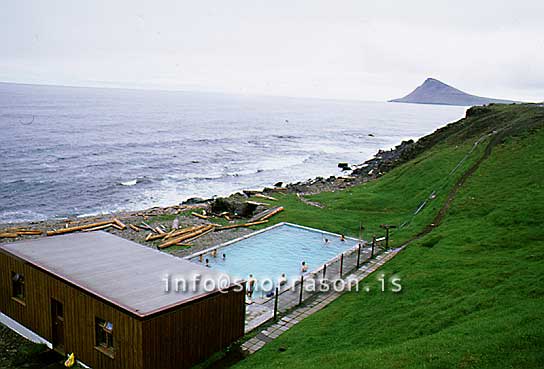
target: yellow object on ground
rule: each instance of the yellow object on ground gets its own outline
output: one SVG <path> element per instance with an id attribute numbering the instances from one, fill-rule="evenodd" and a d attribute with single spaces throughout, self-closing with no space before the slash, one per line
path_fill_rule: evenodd
<path id="1" fill-rule="evenodd" d="M 64 364 L 66 368 L 67 367 L 69 368 L 72 367 L 75 363 L 75 357 L 74 353 L 71 353 L 68 357 Z"/>

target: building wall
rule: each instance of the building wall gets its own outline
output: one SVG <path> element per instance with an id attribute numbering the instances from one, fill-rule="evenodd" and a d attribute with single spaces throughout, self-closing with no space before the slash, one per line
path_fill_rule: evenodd
<path id="1" fill-rule="evenodd" d="M 187 304 L 168 312 L 160 313 L 148 318 L 137 319 L 83 291 L 5 252 L 0 249 L 0 311 L 51 342 L 52 338 L 52 323 L 51 298 L 63 303 L 64 313 L 64 340 L 66 353 L 74 352 L 78 359 L 96 369 L 175 369 L 188 368 L 230 345 L 244 335 L 245 315 L 244 291 L 237 292 L 232 289 L 227 293 L 218 293 Z M 113 359 L 95 349 L 95 317 L 112 322 L 114 327 L 114 335 L 115 358 Z M 12 294 L 11 272 L 22 273 L 25 279 L 25 307 L 11 298 Z"/>
<path id="2" fill-rule="evenodd" d="M 219 293 L 202 299 L 171 312 L 165 313 L 143 321 L 144 365 L 146 369 L 177 369 L 188 368 L 230 345 L 244 335 L 245 317 L 245 310 L 244 291 L 237 292 L 231 289 L 228 293 Z"/>
<path id="3" fill-rule="evenodd" d="M 68 285 L 52 276 L 37 269 L 31 265 L 0 251 L 0 311 L 50 341 L 52 340 L 52 328 L 51 297 L 63 303 L 64 313 L 64 340 L 66 353 L 74 352 L 78 359 L 96 369 L 125 369 L 129 368 L 143 369 L 142 336 L 141 321 L 136 319 L 82 291 Z M 115 356 L 114 360 L 95 349 L 95 316 L 114 323 L 114 337 Z M 25 280 L 25 306 L 12 299 L 11 271 L 24 274 Z"/>

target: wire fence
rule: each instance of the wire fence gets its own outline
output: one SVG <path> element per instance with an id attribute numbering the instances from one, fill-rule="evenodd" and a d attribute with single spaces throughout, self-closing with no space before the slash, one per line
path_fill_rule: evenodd
<path id="1" fill-rule="evenodd" d="M 316 270 L 301 276 L 299 280 L 290 283 L 283 286 L 278 286 L 267 296 L 261 296 L 258 303 L 274 312 L 274 320 L 280 315 L 306 302 L 321 293 L 331 291 L 335 288 L 335 284 L 344 284 L 351 282 L 345 278 L 365 263 L 383 251 L 385 247 L 376 242 L 374 238 L 373 243 L 362 242 L 355 247 L 342 253 Z"/>

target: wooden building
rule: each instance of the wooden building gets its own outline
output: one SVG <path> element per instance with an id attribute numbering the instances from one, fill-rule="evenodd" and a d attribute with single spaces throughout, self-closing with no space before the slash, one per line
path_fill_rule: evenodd
<path id="1" fill-rule="evenodd" d="M 245 315 L 244 290 L 241 284 L 229 283 L 221 290 L 210 285 L 205 286 L 201 281 L 223 278 L 220 274 L 210 269 L 132 242 L 104 232 L 89 232 L 21 241 L 0 246 L 0 311 L 49 341 L 58 352 L 75 354 L 77 359 L 94 368 L 145 369 L 188 368 L 212 354 L 225 348 L 243 335 Z M 175 280 L 194 281 L 184 285 L 177 282 L 178 292 L 173 287 Z"/>

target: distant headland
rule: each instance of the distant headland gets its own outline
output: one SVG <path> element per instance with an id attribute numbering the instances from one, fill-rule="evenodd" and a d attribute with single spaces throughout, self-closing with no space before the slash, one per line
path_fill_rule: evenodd
<path id="1" fill-rule="evenodd" d="M 428 104 L 451 105 L 467 106 L 482 105 L 493 103 L 502 104 L 507 104 L 516 103 L 516 101 L 483 97 L 472 95 L 462 91 L 433 78 L 427 78 L 422 85 L 421 85 L 409 94 L 401 98 L 389 100 L 389 102 Z"/>

